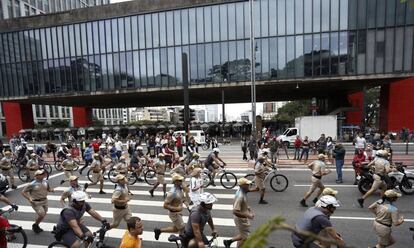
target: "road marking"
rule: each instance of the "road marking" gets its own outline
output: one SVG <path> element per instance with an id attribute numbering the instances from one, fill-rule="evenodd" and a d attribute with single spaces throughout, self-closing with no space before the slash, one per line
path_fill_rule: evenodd
<path id="1" fill-rule="evenodd" d="M 333 216 L 329 217 L 332 219 L 336 219 L 351 220 L 370 220 L 372 221 L 376 218 L 370 217 L 357 217 L 341 216 Z M 414 222 L 414 219 L 404 219 L 404 222 Z"/>
<path id="2" fill-rule="evenodd" d="M 333 185 L 323 185 L 326 187 L 335 187 L 340 188 L 338 187 L 347 188 L 355 188 L 359 186 L 355 185 L 352 185 L 340 184 L 337 184 Z M 312 185 L 306 184 L 296 184 L 293 186 L 298 187 L 309 187 Z"/>
<path id="3" fill-rule="evenodd" d="M 154 237 L 154 231 L 144 231 L 140 238 L 142 238 L 143 242 L 153 242 L 172 243 L 167 240 L 171 233 L 162 233 L 158 241 Z M 119 229 L 118 228 L 109 230 L 104 237 L 114 238 L 120 240 L 123 236 L 126 230 L 124 229 Z M 20 226 L 25 230 L 30 230 L 31 232 L 33 221 L 28 221 L 12 220 L 11 223 Z M 57 223 L 43 222 L 39 226 L 47 232 L 51 232 L 56 224 Z M 217 239 L 219 247 L 223 247 L 222 245 L 224 239 L 231 239 L 231 237 L 223 237 L 219 236 Z M 101 227 L 95 226 L 87 226 L 92 232 L 96 231 Z M 234 242 L 231 247 L 235 247 Z M 212 236 L 208 236 L 209 240 Z M 32 247 L 31 245 L 27 247 Z M 39 246 L 42 248 L 44 246 Z"/>

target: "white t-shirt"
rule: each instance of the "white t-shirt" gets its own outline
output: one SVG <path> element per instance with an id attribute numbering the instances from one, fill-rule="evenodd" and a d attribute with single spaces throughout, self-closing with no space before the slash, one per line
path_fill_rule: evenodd
<path id="1" fill-rule="evenodd" d="M 357 136 L 359 137 L 356 137 L 355 148 L 358 149 L 365 149 L 366 142 L 365 138 L 361 137 Z"/>
<path id="2" fill-rule="evenodd" d="M 122 151 L 122 147 L 123 145 L 121 141 L 117 141 L 115 144 L 115 146 L 117 151 Z"/>

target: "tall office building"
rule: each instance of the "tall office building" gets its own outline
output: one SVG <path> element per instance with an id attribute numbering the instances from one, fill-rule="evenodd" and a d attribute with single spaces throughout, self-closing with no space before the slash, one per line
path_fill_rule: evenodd
<path id="1" fill-rule="evenodd" d="M 262 118 L 265 120 L 270 120 L 278 113 L 278 109 L 284 106 L 287 102 L 267 102 L 263 103 L 263 114 Z"/>

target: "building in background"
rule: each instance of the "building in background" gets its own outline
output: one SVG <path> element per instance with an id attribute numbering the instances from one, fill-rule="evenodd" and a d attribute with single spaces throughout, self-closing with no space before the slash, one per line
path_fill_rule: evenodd
<path id="1" fill-rule="evenodd" d="M 241 121 L 251 122 L 250 121 L 252 113 L 252 111 L 245 111 L 247 112 L 243 112 L 240 116 Z"/>
<path id="2" fill-rule="evenodd" d="M 143 115 L 143 120 L 158 121 L 163 121 L 167 122 L 171 121 L 170 114 L 169 115 L 170 110 L 168 108 L 160 107 L 147 107 L 149 108 L 144 108 Z"/>
<path id="3" fill-rule="evenodd" d="M 263 114 L 262 116 L 263 120 L 270 120 L 278 113 L 278 109 L 284 106 L 287 102 L 267 102 L 263 103 Z"/>
<path id="4" fill-rule="evenodd" d="M 218 105 L 205 105 L 206 109 L 206 122 L 215 122 L 219 121 L 218 118 Z"/>
<path id="5" fill-rule="evenodd" d="M 127 124 L 129 121 L 129 115 L 128 113 L 129 109 L 125 108 L 112 108 L 110 109 L 93 109 L 93 117 L 100 121 L 102 121 L 104 125 L 118 125 Z"/>

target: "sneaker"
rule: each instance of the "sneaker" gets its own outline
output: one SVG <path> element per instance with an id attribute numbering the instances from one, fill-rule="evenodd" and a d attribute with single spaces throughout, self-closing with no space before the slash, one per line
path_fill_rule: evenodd
<path id="1" fill-rule="evenodd" d="M 153 196 L 154 198 L 154 190 L 149 190 L 149 192 L 152 198 Z"/>
<path id="2" fill-rule="evenodd" d="M 300 202 L 301 206 L 305 207 L 309 207 L 308 206 L 306 203 L 305 199 L 302 199 Z"/>
<path id="3" fill-rule="evenodd" d="M 155 239 L 158 240 L 159 240 L 160 234 L 161 234 L 161 230 L 159 228 L 155 228 L 154 231 L 155 235 Z"/>
<path id="4" fill-rule="evenodd" d="M 11 188 L 13 189 L 17 189 L 17 186 L 16 185 L 12 185 Z"/>
<path id="5" fill-rule="evenodd" d="M 233 240 L 223 240 L 223 245 L 224 243 L 225 248 L 230 248 L 232 241 Z"/>
<path id="6" fill-rule="evenodd" d="M 216 187 L 216 185 L 214 181 L 209 184 L 215 187 Z"/>
<path id="7" fill-rule="evenodd" d="M 364 202 L 364 199 L 362 198 L 360 198 L 357 200 L 361 208 L 365 207 L 363 206 Z"/>
<path id="8" fill-rule="evenodd" d="M 319 199 L 315 197 L 313 200 L 313 203 L 316 204 L 316 203 L 318 200 Z"/>
<path id="9" fill-rule="evenodd" d="M 341 180 L 336 180 L 337 185 L 338 184 L 342 184 L 344 182 Z"/>
<path id="10" fill-rule="evenodd" d="M 60 184 L 61 186 L 64 182 L 65 184 L 65 180 L 61 180 Z"/>
<path id="11" fill-rule="evenodd" d="M 102 190 L 101 191 L 100 189 L 99 194 L 105 194 L 107 193 Z"/>
<path id="12" fill-rule="evenodd" d="M 88 182 L 87 184 L 86 182 L 84 185 L 84 190 L 86 190 L 89 186 Z"/>
<path id="13" fill-rule="evenodd" d="M 268 202 L 264 200 L 260 200 L 259 203 L 260 204 L 268 204 Z"/>
<path id="14" fill-rule="evenodd" d="M 38 224 L 33 224 L 32 227 L 33 232 L 38 233 L 43 232 L 43 229 L 40 228 Z"/>

